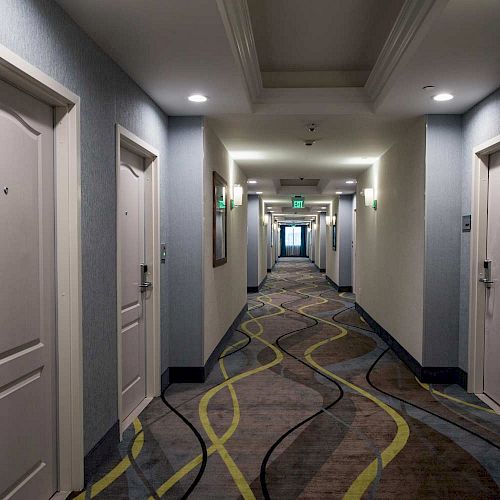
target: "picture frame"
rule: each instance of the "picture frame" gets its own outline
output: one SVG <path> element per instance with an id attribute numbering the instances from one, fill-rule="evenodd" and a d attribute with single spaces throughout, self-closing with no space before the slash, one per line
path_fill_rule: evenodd
<path id="1" fill-rule="evenodd" d="M 221 175 L 214 171 L 213 174 L 213 267 L 221 266 L 227 262 L 227 223 L 228 187 L 226 180 Z"/>

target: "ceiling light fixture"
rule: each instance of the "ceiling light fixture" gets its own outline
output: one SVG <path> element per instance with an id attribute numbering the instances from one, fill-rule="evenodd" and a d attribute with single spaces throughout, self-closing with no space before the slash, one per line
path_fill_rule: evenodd
<path id="1" fill-rule="evenodd" d="M 258 195 L 260 195 L 264 192 L 260 191 L 256 191 L 257 196 Z"/>
<path id="2" fill-rule="evenodd" d="M 193 94 L 188 97 L 188 99 L 189 101 L 198 103 L 202 103 L 207 101 L 208 99 L 208 97 L 204 95 L 200 94 Z"/>
<path id="3" fill-rule="evenodd" d="M 255 184 L 258 182 L 255 180 L 248 180 L 247 183 L 250 184 Z"/>
<path id="4" fill-rule="evenodd" d="M 325 206 L 326 207 L 322 207 L 320 208 L 324 210 L 328 207 Z"/>
<path id="5" fill-rule="evenodd" d="M 455 97 L 451 94 L 449 93 L 441 93 L 434 96 L 433 95 L 433 100 L 435 101 L 442 102 L 451 100 Z"/>
<path id="6" fill-rule="evenodd" d="M 334 194 L 340 195 L 344 193 L 341 191 L 335 191 L 337 192 Z"/>
<path id="7" fill-rule="evenodd" d="M 354 184 L 357 182 L 354 180 L 349 180 L 345 182 L 347 183 L 345 184 Z"/>

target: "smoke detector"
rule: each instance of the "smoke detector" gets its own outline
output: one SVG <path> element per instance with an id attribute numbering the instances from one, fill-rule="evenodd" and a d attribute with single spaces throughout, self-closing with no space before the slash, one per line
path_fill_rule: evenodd
<path id="1" fill-rule="evenodd" d="M 306 128 L 309 132 L 314 133 L 317 129 L 317 124 L 313 123 L 309 123 L 311 124 L 306 125 Z"/>

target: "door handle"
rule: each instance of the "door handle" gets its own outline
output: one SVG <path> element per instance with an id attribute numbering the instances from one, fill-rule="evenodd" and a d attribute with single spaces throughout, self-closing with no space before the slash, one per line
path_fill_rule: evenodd
<path id="1" fill-rule="evenodd" d="M 139 285 L 140 289 L 141 287 L 141 291 L 145 291 L 147 289 L 152 287 L 153 283 L 151 282 L 146 281 L 140 284 Z"/>
<path id="2" fill-rule="evenodd" d="M 152 287 L 152 282 L 147 280 L 148 267 L 147 264 L 141 264 L 140 269 L 141 267 L 141 283 L 139 284 L 139 288 L 140 288 L 142 292 L 146 290 L 151 287 Z"/>
<path id="3" fill-rule="evenodd" d="M 493 281 L 491 276 L 492 272 L 492 262 L 490 259 L 486 259 L 483 266 L 484 268 L 484 278 L 480 278 L 479 281 L 485 284 L 486 288 L 491 288 L 491 285 L 494 284 L 494 279 Z"/>

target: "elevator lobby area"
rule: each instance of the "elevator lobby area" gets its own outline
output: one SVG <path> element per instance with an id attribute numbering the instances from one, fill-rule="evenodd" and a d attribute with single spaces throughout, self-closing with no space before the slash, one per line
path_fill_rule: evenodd
<path id="1" fill-rule="evenodd" d="M 120 499 L 312 499 L 500 499 L 500 307 L 497 293 L 500 283 L 500 0 L 0 0 L 0 281 L 0 500 Z"/>

